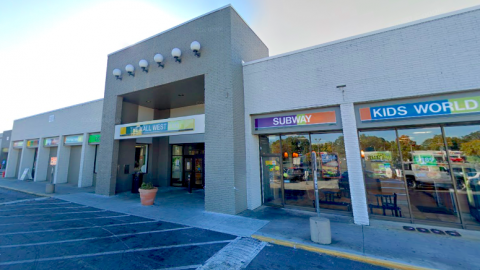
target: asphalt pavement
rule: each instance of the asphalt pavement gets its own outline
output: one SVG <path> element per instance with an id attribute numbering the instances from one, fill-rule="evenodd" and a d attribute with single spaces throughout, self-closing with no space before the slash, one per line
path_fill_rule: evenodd
<path id="1" fill-rule="evenodd" d="M 32 194 L 31 194 L 20 192 L 15 191 L 7 189 L 0 188 L 0 204 L 9 202 L 14 201 L 20 200 L 27 199 L 39 198 L 40 197 Z"/>
<path id="2" fill-rule="evenodd" d="M 0 269 L 171 269 L 238 269 L 243 268 L 256 269 L 382 269 L 377 267 L 359 262 L 265 243 L 252 238 L 239 236 L 121 213 L 53 198 L 44 198 L 0 188 L 1 197 L 11 203 L 0 205 Z"/>

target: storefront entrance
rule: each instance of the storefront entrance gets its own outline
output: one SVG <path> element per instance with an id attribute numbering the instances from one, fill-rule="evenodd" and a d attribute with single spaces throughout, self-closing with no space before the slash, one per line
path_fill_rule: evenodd
<path id="1" fill-rule="evenodd" d="M 205 148 L 203 143 L 197 143 L 193 144 L 184 144 L 172 145 L 172 157 L 171 182 L 171 186 L 184 187 L 191 189 L 195 188 L 199 189 L 203 189 L 205 185 L 204 174 L 205 161 L 204 157 L 205 153 Z"/>

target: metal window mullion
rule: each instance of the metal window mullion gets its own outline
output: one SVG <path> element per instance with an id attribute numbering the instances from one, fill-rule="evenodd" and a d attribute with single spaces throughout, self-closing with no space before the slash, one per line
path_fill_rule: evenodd
<path id="1" fill-rule="evenodd" d="M 410 217 L 410 222 L 413 223 L 414 223 L 414 214 L 413 214 L 411 202 L 410 197 L 407 180 L 406 177 L 402 152 L 401 150 L 399 137 L 398 130 L 396 127 L 394 130 L 395 131 L 397 148 L 399 152 L 400 160 L 402 168 L 402 175 L 404 182 L 405 189 L 407 197 L 408 207 L 409 205 Z"/>
<path id="2" fill-rule="evenodd" d="M 448 148 L 448 144 L 446 138 L 444 129 L 443 125 L 441 126 L 440 126 L 442 134 L 445 150 L 447 157 L 447 162 L 449 166 L 450 172 L 450 177 L 452 181 L 454 188 L 454 193 L 455 205 L 457 209 L 461 223 L 463 228 L 465 228 L 465 224 L 460 206 L 457 191 L 456 179 L 455 179 L 453 171 L 453 166 L 452 166 Z"/>
<path id="3" fill-rule="evenodd" d="M 280 172 L 281 178 L 281 189 L 282 197 L 281 195 L 282 201 L 282 207 L 285 207 L 286 203 L 285 202 L 285 196 L 284 183 L 284 179 L 283 159 L 283 155 L 282 150 L 283 152 L 282 141 L 282 136 L 283 135 L 279 134 L 280 146 L 280 166 L 281 174 Z"/>

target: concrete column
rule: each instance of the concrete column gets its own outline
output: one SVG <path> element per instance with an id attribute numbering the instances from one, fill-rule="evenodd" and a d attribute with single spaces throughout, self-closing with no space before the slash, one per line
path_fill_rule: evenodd
<path id="1" fill-rule="evenodd" d="M 50 148 L 46 147 L 44 147 L 44 139 L 46 138 L 40 138 L 39 141 L 37 157 L 34 180 L 35 182 L 40 181 L 45 181 L 48 179 L 47 178 L 49 159 Z"/>
<path id="2" fill-rule="evenodd" d="M 95 146 L 89 145 L 88 140 L 89 133 L 84 133 L 83 135 L 84 139 L 83 140 L 80 164 L 79 176 L 78 187 L 88 187 L 92 186 L 93 180 L 93 175 L 95 156 Z"/>
<path id="3" fill-rule="evenodd" d="M 16 170 L 17 166 L 17 162 L 19 153 L 19 150 L 13 148 L 13 140 L 10 140 L 9 153 L 8 153 L 6 169 L 5 173 L 5 177 L 7 178 L 11 178 L 15 177 Z"/>
<path id="4" fill-rule="evenodd" d="M 57 164 L 55 168 L 54 183 L 56 184 L 63 183 L 67 183 L 68 181 L 68 172 L 70 156 L 70 147 L 64 145 L 65 136 L 60 136 L 59 139 L 59 143 L 57 151 Z"/>
<path id="5" fill-rule="evenodd" d="M 346 157 L 347 162 L 352 206 L 354 219 L 354 223 L 360 225 L 369 225 L 369 219 L 366 198 L 365 184 L 363 174 L 359 141 L 356 122 L 354 107 L 353 103 L 340 104 L 340 106 L 345 145 Z"/>
<path id="6" fill-rule="evenodd" d="M 103 114 L 101 132 L 101 141 L 97 152 L 98 164 L 99 167 L 96 182 L 96 193 L 103 195 L 114 195 L 116 186 L 118 167 L 118 163 L 119 141 L 114 139 L 115 125 L 121 124 L 122 112 L 122 106 L 123 98 L 116 96 L 105 96 L 103 107 Z"/>
<path id="7" fill-rule="evenodd" d="M 20 179 L 25 169 L 29 169 L 29 171 L 25 179 L 23 180 L 29 179 L 30 175 L 31 177 L 31 171 L 33 167 L 34 157 L 35 153 L 35 149 L 31 148 L 27 148 L 27 140 L 24 140 L 23 146 L 22 155 L 20 159 L 20 165 L 18 175 L 18 179 Z"/>

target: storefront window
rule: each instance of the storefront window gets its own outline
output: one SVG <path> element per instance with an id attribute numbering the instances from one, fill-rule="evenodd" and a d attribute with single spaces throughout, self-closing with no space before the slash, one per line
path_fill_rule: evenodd
<path id="1" fill-rule="evenodd" d="M 445 127 L 444 130 L 451 167 L 451 172 L 456 185 L 459 210 L 461 211 L 464 223 L 472 225 L 480 225 L 480 125 L 470 125 L 468 126 L 461 126 Z"/>
<path id="2" fill-rule="evenodd" d="M 367 196 L 367 201 L 370 214 L 377 215 L 395 217 L 410 218 L 410 213 L 404 179 L 402 172 L 402 165 L 396 141 L 396 134 L 395 130 L 385 130 L 383 131 L 373 131 L 359 132 L 359 136 L 362 159 L 362 163 Z"/>
<path id="3" fill-rule="evenodd" d="M 182 186 L 183 172 L 183 154 L 182 156 L 183 150 L 182 152 L 183 148 L 181 145 L 173 145 L 172 148 L 172 165 L 171 184 L 174 186 Z"/>
<path id="4" fill-rule="evenodd" d="M 348 178 L 348 173 L 345 153 L 344 138 L 342 133 L 330 133 L 326 134 L 311 134 L 311 139 L 312 151 L 314 151 L 318 154 L 317 163 L 317 173 L 320 207 L 330 209 L 336 210 L 351 211 L 350 188 Z M 309 199 L 313 201 L 315 198 L 313 189 L 308 189 L 307 191 Z"/>
<path id="5" fill-rule="evenodd" d="M 450 168 L 446 154 L 444 142 L 440 126 L 431 128 L 402 129 L 398 130 L 398 139 L 403 161 L 405 177 L 410 184 L 408 189 L 412 214 L 415 219 L 419 219 L 449 222 L 460 222 L 455 201 L 455 194 L 450 172 Z"/>
<path id="6" fill-rule="evenodd" d="M 313 204 L 312 198 L 309 198 L 309 190 L 313 190 L 313 182 L 311 166 L 310 141 L 309 134 L 294 134 L 290 135 L 282 135 L 281 137 L 283 168 L 284 198 L 285 204 L 312 208 Z"/>

